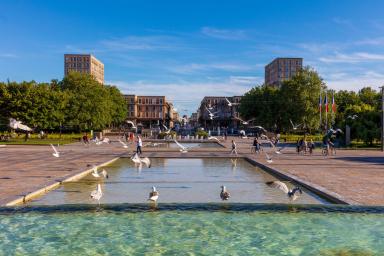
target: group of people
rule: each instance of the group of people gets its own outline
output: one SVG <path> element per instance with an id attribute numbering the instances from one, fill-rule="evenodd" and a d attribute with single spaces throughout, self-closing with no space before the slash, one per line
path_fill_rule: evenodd
<path id="1" fill-rule="evenodd" d="M 299 155 L 300 152 L 304 152 L 302 153 L 307 154 L 308 151 L 311 156 L 315 148 L 315 144 L 311 138 L 309 142 L 308 143 L 306 136 L 305 136 L 302 138 L 297 140 L 296 146 L 296 150 Z"/>

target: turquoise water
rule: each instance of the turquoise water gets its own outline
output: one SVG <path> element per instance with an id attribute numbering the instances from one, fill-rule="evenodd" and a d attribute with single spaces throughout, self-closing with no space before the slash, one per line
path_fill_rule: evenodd
<path id="1" fill-rule="evenodd" d="M 137 207 L 128 205 L 122 205 L 113 207 L 103 206 L 96 210 L 94 206 L 82 208 L 77 206 L 66 208 L 68 206 L 59 206 L 55 208 L 38 208 L 31 210 L 0 212 L 0 255 L 328 255 L 383 255 L 384 249 L 384 220 L 383 209 L 371 213 L 358 208 L 356 213 L 348 207 L 329 206 L 325 207 L 297 206 L 270 206 L 266 205 L 216 206 L 184 207 L 180 206 L 163 207 L 159 204 L 159 210 L 150 210 L 147 205 Z"/>

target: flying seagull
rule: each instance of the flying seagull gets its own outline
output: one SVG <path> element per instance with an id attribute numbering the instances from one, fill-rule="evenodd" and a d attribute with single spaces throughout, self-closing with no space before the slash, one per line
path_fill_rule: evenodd
<path id="1" fill-rule="evenodd" d="M 119 139 L 119 141 L 123 146 L 123 148 L 128 148 L 128 145 L 124 142 Z"/>
<path id="2" fill-rule="evenodd" d="M 302 192 L 301 188 L 297 187 L 296 187 L 291 190 L 290 191 L 286 184 L 280 181 L 269 181 L 271 182 L 267 182 L 266 184 L 271 187 L 277 188 L 284 192 L 289 198 L 289 199 L 293 201 L 297 199 L 298 197 L 298 193 L 302 194 Z"/>
<path id="3" fill-rule="evenodd" d="M 235 103 L 231 102 L 225 97 L 225 99 L 229 107 L 231 107 L 235 105 L 239 105 L 239 103 Z"/>
<path id="4" fill-rule="evenodd" d="M 32 129 L 26 125 L 22 124 L 22 122 L 20 121 L 15 120 L 17 119 L 11 118 L 8 120 L 10 121 L 9 124 L 10 128 L 15 130 L 20 129 L 18 130 L 28 131 L 32 131 Z"/>
<path id="5" fill-rule="evenodd" d="M 228 200 L 230 197 L 230 193 L 227 191 L 225 186 L 221 186 L 221 190 L 222 189 L 220 194 L 220 198 L 224 201 L 224 200 Z"/>
<path id="6" fill-rule="evenodd" d="M 220 142 L 220 141 L 217 137 L 211 136 L 210 137 L 209 135 L 208 140 L 214 140 L 218 142 Z"/>
<path id="7" fill-rule="evenodd" d="M 60 154 L 55 147 L 55 146 L 52 145 L 54 144 L 50 144 L 54 152 L 52 154 L 53 156 L 58 158 L 59 156 L 60 158 Z"/>
<path id="8" fill-rule="evenodd" d="M 293 128 L 293 130 L 297 130 L 302 124 L 295 125 L 290 118 L 289 120 Z"/>
<path id="9" fill-rule="evenodd" d="M 103 194 L 101 189 L 101 185 L 99 183 L 97 186 L 97 189 L 92 191 L 90 195 L 92 199 L 97 200 L 100 206 L 100 199 L 101 199 Z"/>
<path id="10" fill-rule="evenodd" d="M 167 129 L 169 128 L 163 124 L 161 125 L 164 127 L 165 131 L 164 132 L 165 134 L 169 134 L 171 131 L 171 129 Z"/>
<path id="11" fill-rule="evenodd" d="M 136 129 L 137 128 L 133 122 L 129 120 L 127 120 L 126 123 L 131 125 L 131 128 Z"/>
<path id="12" fill-rule="evenodd" d="M 273 162 L 272 158 L 268 155 L 269 154 L 265 152 L 266 160 L 268 163 L 272 163 Z"/>
<path id="13" fill-rule="evenodd" d="M 249 120 L 245 121 L 243 119 L 237 117 L 233 119 L 236 119 L 242 122 L 243 125 L 247 125 L 251 122 L 255 120 L 254 118 Z"/>
<path id="14" fill-rule="evenodd" d="M 179 143 L 176 139 L 174 140 L 177 145 L 179 146 L 181 154 L 182 153 L 187 153 L 188 152 L 188 148 Z"/>
<path id="15" fill-rule="evenodd" d="M 149 198 L 148 200 L 153 202 L 157 202 L 157 201 L 159 197 L 159 192 L 155 189 L 157 188 L 153 186 L 152 189 L 152 190 L 149 194 Z"/>
<path id="16" fill-rule="evenodd" d="M 211 112 L 206 106 L 206 110 L 208 111 L 211 121 L 214 117 L 216 117 L 214 114 L 218 113 L 216 112 Z"/>

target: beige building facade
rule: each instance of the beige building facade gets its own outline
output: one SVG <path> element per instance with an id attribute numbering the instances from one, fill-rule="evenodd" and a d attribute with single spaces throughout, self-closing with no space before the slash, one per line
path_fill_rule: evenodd
<path id="1" fill-rule="evenodd" d="M 173 127 L 173 120 L 174 112 L 173 104 L 167 101 L 165 96 L 146 96 L 128 95 L 124 95 L 127 103 L 128 112 L 127 119 L 133 122 L 138 126 L 142 126 L 144 128 L 149 128 L 154 127 L 158 125 L 164 124 L 168 127 Z"/>
<path id="2" fill-rule="evenodd" d="M 265 67 L 265 85 L 274 86 L 279 87 L 283 81 L 291 79 L 296 73 L 302 69 L 303 65 L 303 59 L 301 58 L 276 58 L 270 63 L 266 66 Z"/>
<path id="3" fill-rule="evenodd" d="M 104 64 L 92 55 L 90 54 L 64 54 L 64 73 L 65 77 L 69 72 L 74 72 L 87 73 L 92 75 L 96 80 L 102 84 L 104 84 Z"/>

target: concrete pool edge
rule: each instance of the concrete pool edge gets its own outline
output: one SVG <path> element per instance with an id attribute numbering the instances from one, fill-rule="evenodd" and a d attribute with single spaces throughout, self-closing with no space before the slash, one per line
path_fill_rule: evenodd
<path id="1" fill-rule="evenodd" d="M 333 203 L 340 204 L 352 205 L 356 206 L 360 204 L 352 200 L 347 199 L 342 196 L 323 187 L 304 180 L 296 176 L 277 169 L 271 167 L 256 161 L 254 159 L 247 157 L 243 157 L 247 162 L 264 170 L 276 177 L 295 182 L 296 183 L 304 187 L 315 194 L 320 196 Z"/>
<path id="2" fill-rule="evenodd" d="M 90 173 L 92 172 L 93 168 L 92 166 L 92 168 L 84 170 L 72 175 L 72 174 L 62 178 L 61 180 L 57 179 L 57 180 L 43 187 L 32 192 L 28 193 L 23 196 L 18 196 L 14 199 L 4 204 L 4 206 L 15 206 L 26 203 L 26 202 L 31 200 L 37 197 L 39 197 L 55 189 L 64 183 L 78 180 L 84 177 Z M 101 167 L 108 165 L 116 161 L 122 157 L 122 155 L 119 156 L 114 158 L 108 161 L 102 163 L 98 165 L 96 165 L 98 168 Z"/>

